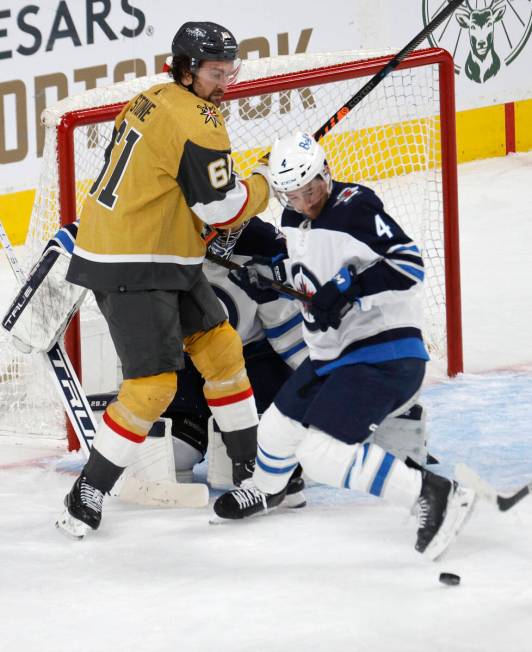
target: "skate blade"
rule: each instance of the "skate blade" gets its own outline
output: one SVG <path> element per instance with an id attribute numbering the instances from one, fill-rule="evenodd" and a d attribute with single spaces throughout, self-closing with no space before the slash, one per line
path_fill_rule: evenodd
<path id="1" fill-rule="evenodd" d="M 301 491 L 292 494 L 287 494 L 280 506 L 281 508 L 298 509 L 306 506 L 306 500 L 303 492 Z"/>
<path id="2" fill-rule="evenodd" d="M 74 540 L 82 540 L 90 528 L 88 525 L 72 516 L 66 508 L 63 513 L 58 518 L 55 524 L 56 528 L 64 535 Z"/>
<path id="3" fill-rule="evenodd" d="M 246 522 L 252 519 L 259 517 L 266 516 L 274 511 L 279 508 L 274 506 L 274 508 L 255 513 L 245 517 L 234 519 L 229 518 L 225 518 L 218 516 L 214 511 L 209 518 L 209 524 L 213 525 L 232 524 L 236 524 Z"/>
<path id="4" fill-rule="evenodd" d="M 476 495 L 472 489 L 458 486 L 448 506 L 444 520 L 437 533 L 425 550 L 423 554 L 430 559 L 434 561 L 443 555 L 447 550 L 467 521 L 471 514 L 475 505 Z"/>
<path id="5" fill-rule="evenodd" d="M 458 463 L 455 467 L 455 472 L 454 476 L 459 485 L 468 487 L 474 490 L 478 497 L 497 505 L 497 491 L 484 480 L 472 469 L 463 463 Z"/>
<path id="6" fill-rule="evenodd" d="M 218 525 L 232 523 L 240 523 L 254 518 L 268 515 L 277 510 L 290 509 L 298 509 L 306 506 L 306 500 L 302 491 L 295 494 L 287 495 L 279 505 L 253 514 L 252 515 L 236 519 L 225 518 L 218 516 L 214 511 L 209 518 L 209 524 L 214 525 Z"/>

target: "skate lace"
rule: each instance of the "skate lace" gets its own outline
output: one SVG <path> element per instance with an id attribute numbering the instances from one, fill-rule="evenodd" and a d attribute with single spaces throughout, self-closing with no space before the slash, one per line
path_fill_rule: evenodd
<path id="1" fill-rule="evenodd" d="M 264 509 L 267 509 L 266 495 L 255 487 L 251 487 L 249 488 L 238 489 L 233 492 L 233 495 L 237 502 L 240 509 L 242 509 L 253 506 L 262 502 Z"/>
<path id="2" fill-rule="evenodd" d="M 417 511 L 418 521 L 420 528 L 424 528 L 428 524 L 430 508 L 429 504 L 427 500 L 423 498 L 419 498 L 417 502 Z"/>
<path id="3" fill-rule="evenodd" d="M 85 506 L 101 514 L 103 503 L 103 493 L 99 490 L 82 481 L 80 490 L 81 500 Z"/>

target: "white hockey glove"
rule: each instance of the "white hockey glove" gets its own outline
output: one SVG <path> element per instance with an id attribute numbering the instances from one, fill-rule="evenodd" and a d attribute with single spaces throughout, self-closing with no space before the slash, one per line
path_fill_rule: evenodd
<path id="1" fill-rule="evenodd" d="M 83 301 L 87 290 L 66 281 L 66 276 L 77 232 L 77 222 L 60 229 L 48 243 L 39 259 L 31 271 L 26 282 L 17 294 L 2 320 L 2 326 L 11 336 L 14 345 L 24 353 L 29 353 L 49 350 L 63 334 L 71 319 Z"/>

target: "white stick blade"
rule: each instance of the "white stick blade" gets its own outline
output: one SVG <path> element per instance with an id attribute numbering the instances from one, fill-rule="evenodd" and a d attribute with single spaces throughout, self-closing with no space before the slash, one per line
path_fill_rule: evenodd
<path id="1" fill-rule="evenodd" d="M 461 485 L 473 489 L 478 496 L 489 502 L 496 504 L 497 502 L 497 492 L 489 483 L 484 480 L 472 469 L 464 463 L 458 463 L 455 467 L 455 471 L 454 476 L 457 482 Z"/>

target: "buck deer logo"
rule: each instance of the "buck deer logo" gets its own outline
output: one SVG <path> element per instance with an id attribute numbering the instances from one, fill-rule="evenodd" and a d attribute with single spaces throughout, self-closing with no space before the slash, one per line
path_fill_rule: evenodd
<path id="1" fill-rule="evenodd" d="M 481 9 L 474 9 L 468 0 L 465 7 L 458 9 L 455 15 L 460 26 L 468 31 L 471 49 L 465 64 L 465 73 L 473 82 L 482 83 L 496 75 L 500 69 L 501 62 L 494 45 L 494 32 L 495 24 L 502 19 L 506 10 L 505 0 L 493 0 L 488 7 Z"/>
<path id="2" fill-rule="evenodd" d="M 532 0 L 468 0 L 458 7 L 453 15 L 437 30 L 427 37 L 431 47 L 443 47 L 453 55 L 456 75 L 463 73 L 474 84 L 483 84 L 498 75 L 520 57 L 526 47 L 532 32 Z M 442 4 L 450 0 L 423 0 L 422 11 L 425 26 L 441 10 Z"/>

